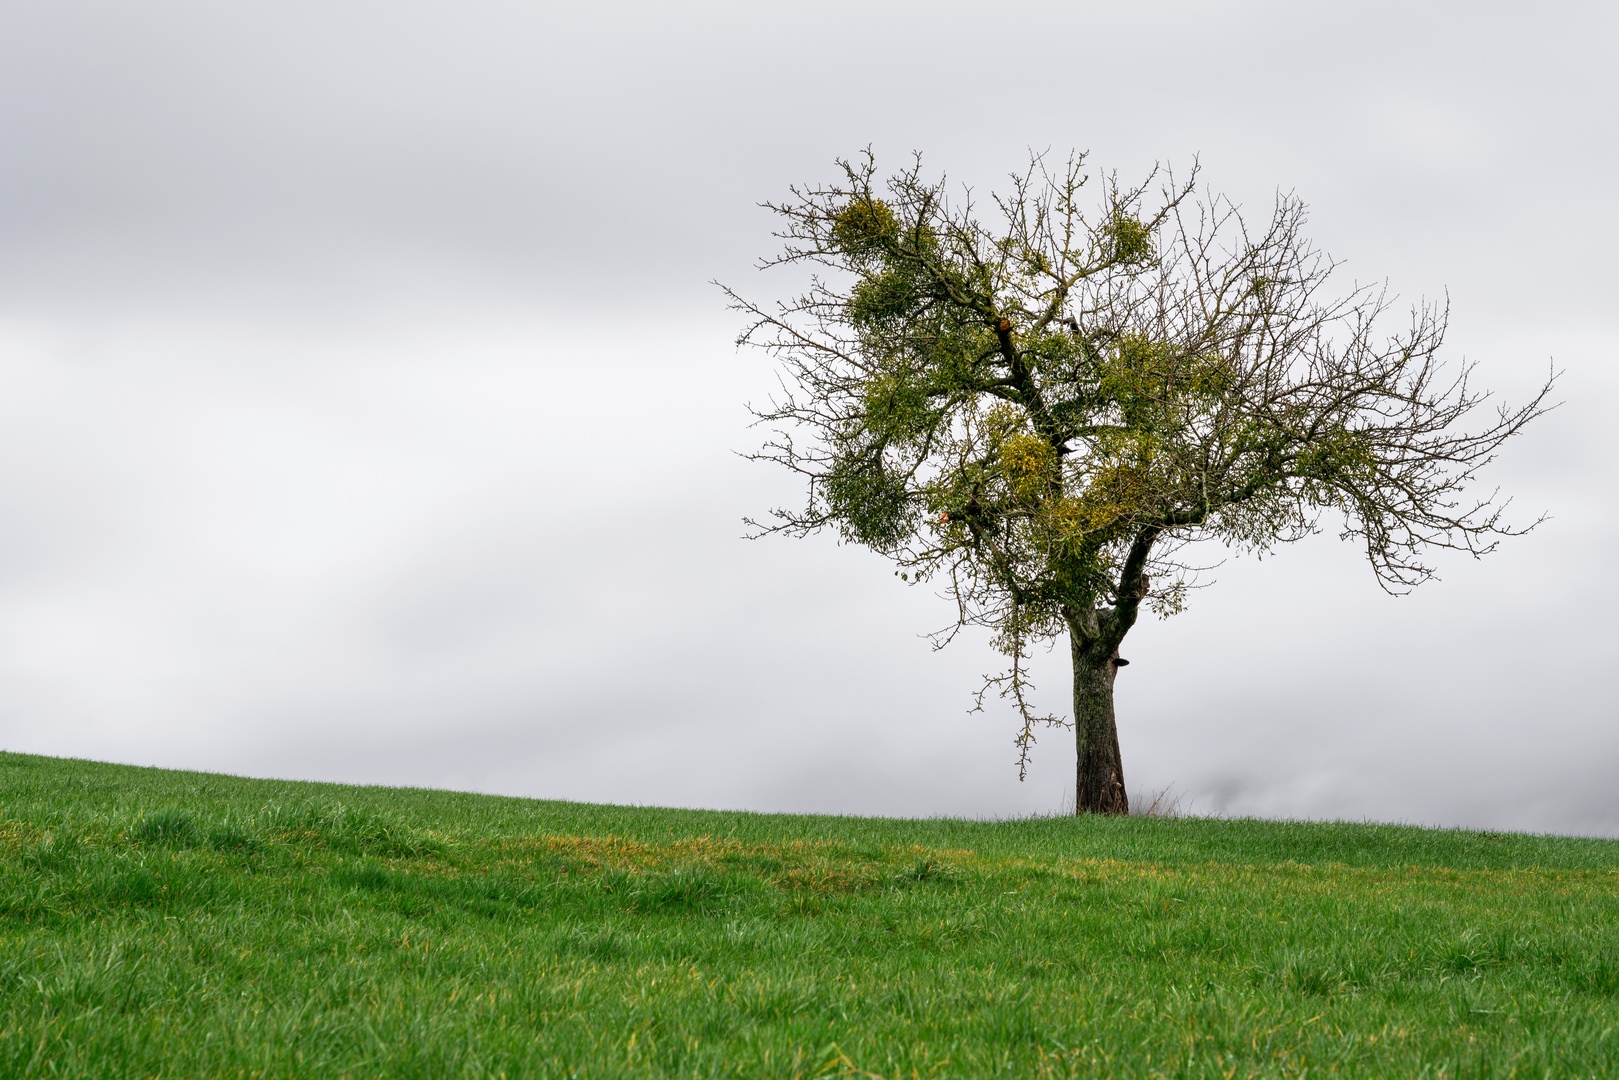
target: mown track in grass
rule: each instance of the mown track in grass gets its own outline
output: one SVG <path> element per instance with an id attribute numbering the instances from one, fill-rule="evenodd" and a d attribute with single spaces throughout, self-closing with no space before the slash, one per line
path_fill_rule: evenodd
<path id="1" fill-rule="evenodd" d="M 619 808 L 422 791 L 275 782 L 0 754 L 0 1076 L 612 1077 L 617 1076 L 1619 1076 L 1619 842 L 1394 827 L 1206 820 L 909 821 Z"/>

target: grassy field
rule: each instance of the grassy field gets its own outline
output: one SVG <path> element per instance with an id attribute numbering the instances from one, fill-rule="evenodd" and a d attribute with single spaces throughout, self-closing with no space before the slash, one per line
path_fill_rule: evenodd
<path id="1" fill-rule="evenodd" d="M 1619 1076 L 1619 842 L 1380 826 L 1182 819 L 893 820 L 637 809 L 424 791 L 273 782 L 0 753 L 0 1077 L 66 1077 L 876 1077 Z"/>

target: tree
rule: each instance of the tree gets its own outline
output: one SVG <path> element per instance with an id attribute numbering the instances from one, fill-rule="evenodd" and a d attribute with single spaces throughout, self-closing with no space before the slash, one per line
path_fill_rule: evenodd
<path id="1" fill-rule="evenodd" d="M 1424 303 L 1394 332 L 1383 331 L 1393 303 L 1385 289 L 1354 285 L 1332 293 L 1333 262 L 1303 238 L 1304 205 L 1280 195 L 1263 230 L 1251 229 L 1235 205 L 1161 169 L 1133 188 L 1104 176 L 1089 215 L 1083 154 L 1052 172 L 1037 155 L 982 220 L 969 193 L 952 202 L 943 179 L 924 179 L 920 158 L 882 184 L 869 151 L 830 185 L 791 189 L 791 200 L 765 205 L 779 215 L 784 249 L 762 267 L 805 265 L 813 271 L 800 296 L 765 308 L 725 291 L 751 321 L 738 342 L 763 347 L 779 361 L 783 392 L 754 414 L 773 429 L 756 458 L 780 463 L 806 477 L 809 501 L 753 528 L 801 536 L 827 529 L 892 559 L 902 580 L 940 583 L 958 610 L 939 647 L 968 625 L 988 627 L 1009 665 L 983 685 L 1016 705 L 1021 778 L 1039 726 L 1069 723 L 1031 708 L 1026 666 L 1032 645 L 1068 635 L 1072 659 L 1077 813 L 1129 811 L 1112 698 L 1121 644 L 1145 604 L 1165 617 L 1180 610 L 1196 574 L 1185 549 L 1196 540 L 1257 552 L 1311 535 L 1325 514 L 1362 543 L 1379 584 L 1398 594 L 1433 576 L 1430 553 L 1450 547 L 1481 556 L 1510 534 L 1497 493 L 1472 498 L 1465 491 L 1503 443 L 1546 409 L 1551 377 L 1527 405 L 1497 408 L 1468 430 L 1489 395 L 1471 386 L 1472 364 L 1451 368 L 1438 358 L 1448 310 Z"/>

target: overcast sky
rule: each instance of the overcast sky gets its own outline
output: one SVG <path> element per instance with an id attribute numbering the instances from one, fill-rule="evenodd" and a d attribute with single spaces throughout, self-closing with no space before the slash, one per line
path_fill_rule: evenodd
<path id="1" fill-rule="evenodd" d="M 0 3 L 0 744 L 4 749 L 272 776 L 438 786 L 582 800 L 831 812 L 1003 816 L 1055 811 L 1072 792 L 1072 736 L 1045 735 L 1029 780 L 1018 784 L 1010 715 L 967 713 L 972 687 L 997 661 L 979 636 L 934 654 L 923 635 L 951 618 L 947 601 L 897 582 L 878 557 L 825 540 L 745 542 L 740 518 L 800 497 L 790 478 L 735 456 L 755 443 L 744 404 L 769 390 L 770 364 L 731 345 L 739 326 L 711 279 L 766 300 L 790 285 L 752 267 L 773 245 L 761 203 L 869 145 L 890 166 L 919 149 L 931 167 L 984 191 L 1037 151 L 1083 149 L 1125 178 L 1198 157 L 1208 184 L 1263 214 L 1279 189 L 1310 203 L 1312 236 L 1355 277 L 1452 304 L 1451 358 L 1477 360 L 1483 382 L 1520 401 L 1555 362 L 1564 406 L 1510 446 L 1488 479 L 1513 495 L 1517 520 L 1551 519 L 1485 561 L 1443 560 L 1442 579 L 1401 600 L 1380 593 L 1358 549 L 1326 534 L 1263 561 L 1228 561 L 1182 617 L 1137 626 L 1117 692 L 1127 779 L 1138 793 L 1172 786 L 1194 812 L 1389 820 L 1619 835 L 1619 568 L 1619 314 L 1614 4 L 596 3 Z M 1068 664 L 1061 651 L 1039 661 L 1042 693 L 1060 710 Z"/>

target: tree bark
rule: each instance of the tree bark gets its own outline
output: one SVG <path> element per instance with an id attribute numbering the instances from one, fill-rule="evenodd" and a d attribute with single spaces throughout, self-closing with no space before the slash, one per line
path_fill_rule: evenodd
<path id="1" fill-rule="evenodd" d="M 1120 573 L 1113 607 L 1099 607 L 1091 603 L 1065 604 L 1062 614 L 1070 632 L 1074 687 L 1074 721 L 1076 737 L 1076 814 L 1092 813 L 1129 814 L 1129 807 L 1115 718 L 1114 687 L 1119 667 L 1128 662 L 1119 658 L 1119 646 L 1136 621 L 1141 604 L 1151 585 L 1145 571 L 1151 549 L 1163 526 L 1149 523 L 1138 531 Z"/>
<path id="2" fill-rule="evenodd" d="M 1103 651 L 1095 637 L 1087 640 L 1079 633 L 1071 631 L 1074 689 L 1074 712 L 1077 756 L 1075 812 L 1126 814 L 1129 809 L 1118 739 L 1114 707 L 1114 684 L 1118 668 L 1118 649 L 1116 645 Z"/>

